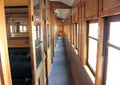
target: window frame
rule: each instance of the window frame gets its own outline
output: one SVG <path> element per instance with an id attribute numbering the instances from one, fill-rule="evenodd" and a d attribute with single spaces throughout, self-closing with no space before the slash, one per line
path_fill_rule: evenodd
<path id="1" fill-rule="evenodd" d="M 97 41 L 97 48 L 98 50 L 98 40 L 99 42 L 98 38 L 95 38 L 91 36 L 89 36 L 89 24 L 92 23 L 98 23 L 98 20 L 94 20 L 90 21 L 87 21 L 87 36 L 86 34 L 87 38 L 86 37 L 87 45 L 87 49 L 88 47 L 87 52 L 87 59 L 86 64 L 94 76 L 95 78 L 96 71 L 95 73 L 92 67 L 89 63 L 89 59 L 88 61 L 89 57 L 89 39 L 91 39 Z M 97 59 L 97 55 L 98 51 L 97 51 L 96 56 Z M 96 59 L 96 63 L 97 65 L 97 61 Z M 98 29 L 98 31 L 99 31 L 99 30 Z"/>
<path id="2" fill-rule="evenodd" d="M 120 47 L 117 46 L 112 44 L 112 43 L 109 42 L 110 36 L 110 22 L 115 22 L 119 21 L 120 23 L 120 15 L 114 15 L 116 16 L 112 16 L 104 18 L 105 22 L 104 30 L 104 34 L 102 35 L 104 35 L 103 40 L 103 45 L 102 56 L 104 57 L 103 68 L 103 80 L 102 85 L 106 85 L 107 80 L 107 76 L 108 64 L 108 57 L 109 59 L 108 52 L 108 48 L 110 47 L 120 51 Z"/>

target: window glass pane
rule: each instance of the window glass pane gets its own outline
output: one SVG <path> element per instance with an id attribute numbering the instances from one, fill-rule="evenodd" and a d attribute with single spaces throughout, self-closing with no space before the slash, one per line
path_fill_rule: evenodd
<path id="1" fill-rule="evenodd" d="M 120 33 L 120 22 L 111 22 L 110 25 L 110 37 L 109 41 L 110 43 L 120 47 L 120 37 L 119 39 Z"/>
<path id="2" fill-rule="evenodd" d="M 96 70 L 96 66 L 97 52 L 97 41 L 93 39 L 89 38 L 89 49 L 88 58 L 88 62 L 92 68 L 95 73 Z"/>
<path id="3" fill-rule="evenodd" d="M 10 31 L 12 34 L 13 30 L 12 25 L 10 25 Z"/>
<path id="4" fill-rule="evenodd" d="M 36 33 L 36 26 L 34 26 L 34 33 L 33 37 L 34 35 L 34 40 L 38 39 L 37 38 Z"/>
<path id="5" fill-rule="evenodd" d="M 23 32 L 23 28 L 21 24 L 20 27 L 20 32 Z"/>
<path id="6" fill-rule="evenodd" d="M 74 24 L 72 27 L 72 44 L 74 44 Z"/>
<path id="7" fill-rule="evenodd" d="M 107 76 L 106 85 L 120 85 L 120 76 L 119 78 L 120 72 L 120 65 L 119 67 L 120 63 L 120 51 L 111 47 L 108 47 L 108 63 Z"/>
<path id="8" fill-rule="evenodd" d="M 27 32 L 27 28 L 28 27 L 24 26 L 23 27 L 24 32 Z"/>
<path id="9" fill-rule="evenodd" d="M 76 39 L 77 44 L 76 46 L 78 49 L 78 36 L 79 32 L 78 29 L 78 24 L 76 24 L 77 32 L 77 41 Z"/>
<path id="10" fill-rule="evenodd" d="M 98 38 L 98 23 L 90 23 L 89 26 L 89 36 L 96 38 Z"/>
<path id="11" fill-rule="evenodd" d="M 38 38 L 40 38 L 40 26 L 38 24 Z"/>

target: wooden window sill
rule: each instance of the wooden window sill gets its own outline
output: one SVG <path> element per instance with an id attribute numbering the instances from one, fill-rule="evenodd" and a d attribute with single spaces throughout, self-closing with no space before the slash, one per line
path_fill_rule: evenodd
<path id="1" fill-rule="evenodd" d="M 95 84 L 95 77 L 92 73 L 87 65 L 84 65 L 84 67 L 88 74 L 94 84 Z"/>

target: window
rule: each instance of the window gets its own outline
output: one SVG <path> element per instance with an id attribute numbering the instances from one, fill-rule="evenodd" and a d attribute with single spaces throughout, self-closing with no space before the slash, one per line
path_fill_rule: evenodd
<path id="1" fill-rule="evenodd" d="M 106 42 L 103 44 L 105 44 L 107 49 L 106 50 L 104 55 L 105 59 L 104 64 L 106 67 L 107 68 L 104 68 L 105 73 L 106 72 L 105 78 L 107 78 L 104 80 L 107 80 L 103 83 L 106 85 L 119 85 L 120 83 L 120 79 L 118 75 L 120 75 L 120 67 L 119 69 L 120 61 L 120 37 L 119 39 L 120 33 L 120 16 L 113 16 L 115 17 L 111 17 L 107 18 L 108 22 L 107 20 L 108 25 L 107 23 L 107 29 L 106 33 L 107 33 L 109 34 L 105 36 L 108 37 Z"/>
<path id="2" fill-rule="evenodd" d="M 78 41 L 79 36 L 78 38 L 79 34 L 78 24 L 76 24 L 76 33 L 77 31 L 76 36 L 76 47 L 78 50 L 78 45 L 79 39 Z"/>
<path id="3" fill-rule="evenodd" d="M 13 32 L 12 25 L 10 25 L 10 33 L 12 33 Z"/>
<path id="4" fill-rule="evenodd" d="M 40 26 L 41 25 L 37 24 L 35 25 L 34 26 L 34 40 L 39 40 L 40 38 L 40 32 L 41 34 Z"/>
<path id="5" fill-rule="evenodd" d="M 20 32 L 23 32 L 23 27 L 24 26 L 20 25 Z"/>
<path id="6" fill-rule="evenodd" d="M 72 24 L 72 28 L 71 32 L 72 36 L 71 35 L 72 40 L 72 44 L 74 44 L 74 24 Z"/>
<path id="7" fill-rule="evenodd" d="M 74 30 L 73 28 L 74 32 L 74 42 L 73 45 L 74 43 L 74 48 L 76 48 L 76 30 L 77 32 L 76 28 L 76 24 L 74 22 L 74 28 L 73 26 Z"/>
<path id="8" fill-rule="evenodd" d="M 72 29 L 72 42 L 73 40 L 72 44 L 73 44 L 75 49 L 78 49 L 78 24 L 76 23 L 74 23 Z"/>
<path id="9" fill-rule="evenodd" d="M 98 23 L 96 22 L 89 22 L 88 27 L 89 27 L 88 34 L 88 59 L 87 63 L 90 68 L 90 69 L 93 73 L 94 75 L 96 71 L 96 65 L 97 55 L 97 51 L 98 37 Z"/>
<path id="10" fill-rule="evenodd" d="M 34 33 L 33 37 L 34 35 L 34 40 L 37 40 L 37 29 L 35 24 L 34 26 Z"/>
<path id="11" fill-rule="evenodd" d="M 41 35 L 39 34 L 41 34 L 40 25 L 37 26 L 38 29 L 37 32 L 38 30 L 37 34 L 39 40 Z"/>

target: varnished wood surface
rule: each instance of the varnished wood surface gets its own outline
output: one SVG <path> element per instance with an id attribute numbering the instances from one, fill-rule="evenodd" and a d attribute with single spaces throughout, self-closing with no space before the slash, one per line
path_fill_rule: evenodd
<path id="1" fill-rule="evenodd" d="M 30 46 L 31 58 L 32 74 L 32 84 L 35 85 L 37 84 L 36 73 L 36 59 L 35 52 L 36 54 L 35 47 L 35 42 L 33 36 L 34 38 L 33 31 L 33 25 L 34 27 L 33 16 L 34 13 L 33 8 L 33 0 L 29 0 L 28 5 L 29 3 L 28 8 L 28 14 L 29 28 L 29 33 L 30 37 L 29 35 L 30 42 Z"/>
<path id="2" fill-rule="evenodd" d="M 14 0 L 16 1 L 4 0 L 5 6 L 24 6 L 29 4 L 29 0 L 16 0 L 18 1 Z"/>
<path id="3" fill-rule="evenodd" d="M 29 38 L 29 33 L 27 32 L 20 32 L 22 33 L 18 32 L 20 33 L 12 33 L 10 34 L 12 38 L 16 38 L 14 37 L 19 38 Z"/>
<path id="4" fill-rule="evenodd" d="M 87 18 L 91 18 L 92 19 L 98 17 L 98 0 L 86 0 L 85 7 L 85 17 Z M 92 5 L 91 3 L 92 1 Z"/>
<path id="5" fill-rule="evenodd" d="M 1 15 L 0 22 L 0 50 L 1 56 L 0 54 L 1 58 L 0 60 L 1 60 L 0 64 L 1 62 L 2 70 L 1 68 L 3 76 L 3 80 L 1 81 L 5 82 L 1 84 L 4 85 L 12 85 L 11 75 L 10 68 L 9 60 L 8 51 L 7 39 L 6 32 L 5 21 L 5 17 L 4 13 L 5 15 L 4 10 L 4 4 L 3 0 L 0 0 L 0 11 L 1 9 L 0 17 Z"/>
<path id="6" fill-rule="evenodd" d="M 0 85 L 4 85 L 4 81 L 2 68 L 1 57 L 1 51 L 0 54 Z"/>
<path id="7" fill-rule="evenodd" d="M 19 48 L 20 47 L 21 48 L 30 47 L 30 44 L 28 39 L 20 39 L 22 40 L 18 39 L 11 39 L 9 40 L 8 41 L 8 47 L 13 48 Z"/>
<path id="8" fill-rule="evenodd" d="M 40 6 L 40 19 L 41 35 L 40 39 L 45 42 L 41 44 L 43 53 L 41 54 L 44 54 L 44 49 L 46 54 L 46 59 L 39 70 L 37 70 L 36 65 L 35 44 L 33 32 L 34 32 L 33 29 L 35 22 L 34 18 L 33 0 L 15 1 L 4 0 L 5 4 L 5 6 L 9 7 L 14 6 L 14 7 L 23 6 L 29 7 L 24 9 L 20 7 L 20 10 L 15 9 L 6 9 L 6 17 L 10 17 L 15 18 L 19 17 L 20 18 L 25 17 L 29 18 L 29 25 L 30 29 L 29 36 L 28 35 L 23 33 L 22 35 L 14 33 L 11 35 L 14 37 L 26 37 L 27 39 L 23 40 L 19 39 L 11 39 L 9 29 L 7 29 L 7 34 L 9 40 L 7 45 L 6 37 L 6 33 L 5 26 L 4 15 L 3 1 L 1 0 L 0 4 L 1 10 L 1 17 L 2 15 L 0 26 L 0 35 L 2 35 L 0 38 L 3 47 L 1 49 L 5 52 L 1 52 L 1 56 L 7 56 L 8 58 L 8 53 L 7 48 L 10 47 L 15 47 L 15 48 L 19 47 L 23 48 L 24 47 L 30 47 L 31 51 L 32 68 L 33 80 L 33 84 L 36 85 L 40 83 L 41 85 L 46 84 L 47 81 L 49 77 L 51 66 L 53 61 L 54 49 L 56 45 L 57 36 L 59 31 L 59 35 L 63 36 L 63 35 L 67 37 L 69 41 L 66 42 L 66 46 L 69 42 L 70 40 L 70 45 L 69 44 L 67 50 L 70 50 L 70 46 L 76 47 L 76 43 L 77 41 L 75 37 L 76 31 L 73 27 L 73 26 L 76 22 L 79 26 L 79 38 L 78 51 L 78 55 L 76 54 L 75 49 L 72 48 L 71 53 L 67 52 L 67 55 L 70 56 L 69 59 L 71 62 L 71 67 L 72 69 L 75 82 L 75 85 L 79 85 L 79 83 L 83 84 L 84 80 L 80 78 L 80 76 L 81 70 L 84 71 L 83 67 L 80 63 L 80 62 L 84 65 L 86 65 L 87 59 L 87 48 L 86 44 L 87 44 L 86 38 L 87 32 L 87 22 L 89 22 L 97 19 L 99 24 L 99 35 L 98 50 L 97 57 L 98 55 L 97 62 L 97 72 L 95 78 L 95 85 L 102 85 L 102 77 L 103 71 L 102 73 L 103 68 L 102 67 L 104 58 L 103 60 L 101 53 L 103 43 L 102 42 L 103 33 L 104 25 L 104 17 L 112 16 L 120 14 L 120 1 L 118 0 L 76 0 L 76 1 L 72 7 L 69 7 L 68 5 L 61 3 L 52 1 L 51 3 L 47 0 L 43 3 L 44 0 L 40 0 L 40 5 L 36 5 L 38 6 L 36 7 Z M 57 19 L 53 11 L 56 8 L 67 9 L 71 9 L 71 13 L 69 17 L 65 22 L 61 23 L 60 19 Z M 5 76 L 5 84 L 8 85 L 6 82 L 10 83 L 9 85 L 11 84 L 10 69 L 9 70 L 9 59 L 1 57 L 3 58 L 3 62 L 8 62 L 8 63 L 5 63 L 5 67 L 7 67 L 8 73 L 6 72 L 6 68 L 4 68 L 3 66 L 3 76 Z M 88 81 L 90 81 L 90 80 L 86 74 L 86 72 L 83 72 Z M 50 36 L 50 46 L 48 47 L 49 41 L 48 37 Z M 80 66 L 82 69 L 78 69 L 76 65 L 76 64 Z M 10 23 L 7 23 L 7 28 L 9 28 Z M 15 14 L 15 12 L 19 13 L 21 14 Z M 29 38 L 29 44 L 28 42 L 28 36 Z M 83 80 L 83 83 L 79 82 L 81 81 Z M 75 70 L 77 70 L 77 74 L 76 72 Z M 47 30 L 49 29 L 50 31 Z"/>

